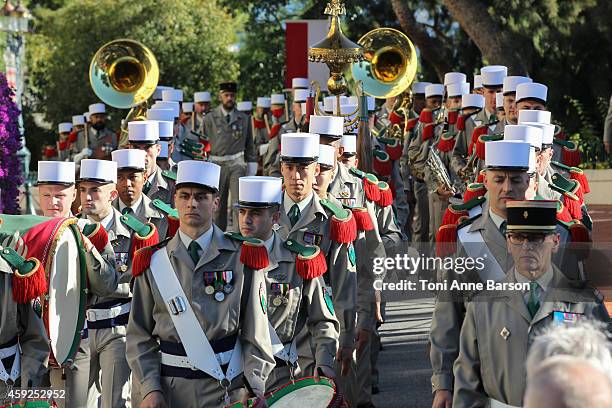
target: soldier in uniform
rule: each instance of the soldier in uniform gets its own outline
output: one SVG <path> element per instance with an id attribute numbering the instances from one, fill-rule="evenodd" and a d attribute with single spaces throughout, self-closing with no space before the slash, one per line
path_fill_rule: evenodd
<path id="1" fill-rule="evenodd" d="M 54 162 L 38 161 L 38 185 L 39 200 L 43 216 L 67 218 L 72 217 L 71 206 L 76 197 L 75 180 L 75 162 Z M 92 245 L 89 239 L 100 228 L 94 224 L 87 226 L 86 222 L 79 222 L 79 226 L 83 231 L 83 239 L 86 246 L 86 253 L 88 292 L 92 296 L 107 296 L 116 289 L 118 276 L 115 269 L 114 253 L 108 239 L 94 239 L 98 247 Z M 61 379 L 65 377 L 66 398 L 63 402 L 69 407 L 86 407 L 90 373 L 88 330 L 84 327 L 78 350 L 71 365 L 62 369 L 54 368 L 49 373 L 49 383 L 55 386 L 64 385 Z"/>
<path id="2" fill-rule="evenodd" d="M 195 124 L 194 128 L 195 132 L 199 134 L 203 134 L 203 120 L 206 115 L 210 112 L 211 108 L 211 102 L 212 100 L 210 92 L 206 91 L 194 92 L 194 104 L 193 108 L 195 117 Z"/>
<path id="3" fill-rule="evenodd" d="M 252 137 L 251 122 L 248 116 L 235 110 L 235 98 L 237 90 L 237 85 L 234 81 L 220 84 L 220 105 L 204 118 L 204 133 L 210 143 L 211 148 L 210 155 L 210 160 L 222 167 L 219 192 L 220 198 L 220 203 L 215 219 L 218 226 L 223 230 L 227 228 L 228 205 L 230 197 L 233 203 L 238 195 L 238 178 L 247 175 L 255 175 L 257 170 L 257 158 Z M 236 228 L 237 218 L 237 210 L 233 210 L 234 229 Z"/>
<path id="4" fill-rule="evenodd" d="M 271 97 L 257 97 L 255 112 L 252 117 L 252 137 L 255 144 L 258 141 L 266 141 L 262 143 L 270 143 L 273 139 L 269 137 L 271 129 L 270 126 L 271 118 L 271 114 L 270 110 L 271 106 Z M 265 163 L 264 165 L 264 173 L 265 171 Z"/>
<path id="5" fill-rule="evenodd" d="M 506 203 L 510 200 L 523 200 L 531 179 L 528 173 L 531 147 L 528 143 L 513 141 L 494 141 L 486 143 L 486 169 L 485 184 L 487 188 L 487 198 L 477 198 L 464 208 L 469 212 L 469 221 L 457 226 L 443 226 L 457 243 L 456 258 L 470 256 L 474 258 L 481 257 L 486 261 L 484 268 L 468 270 L 461 275 L 465 280 L 480 281 L 484 282 L 488 279 L 499 281 L 503 279 L 512 262 L 507 252 L 503 233 L 507 220 Z M 466 306 L 462 301 L 445 297 L 446 293 L 442 292 L 438 296 L 433 314 L 430 332 L 430 358 L 433 371 L 432 380 L 432 388 L 434 393 L 433 408 L 444 407 L 451 403 L 453 386 L 452 365 L 458 355 L 459 335 Z M 442 281 L 450 282 L 460 276 L 452 271 L 444 270 Z"/>
<path id="6" fill-rule="evenodd" d="M 0 404 L 6 404 L 11 407 L 13 402 L 20 399 L 10 395 L 11 389 L 16 388 L 26 389 L 34 387 L 40 387 L 47 370 L 49 351 L 49 342 L 40 312 L 37 313 L 36 304 L 40 305 L 37 297 L 44 294 L 42 290 L 38 293 L 30 293 L 29 299 L 25 293 L 19 293 L 18 302 L 15 298 L 15 284 L 25 287 L 22 282 L 16 280 L 33 279 L 44 279 L 44 276 L 27 275 L 31 272 L 36 273 L 32 268 L 35 262 L 28 262 L 11 248 L 4 248 L 0 253 L 0 321 L 0 352 L 2 356 L 2 371 L 0 375 Z M 0 235 L 2 235 L 2 224 L 0 224 Z"/>
<path id="7" fill-rule="evenodd" d="M 168 109 L 147 109 L 147 120 L 158 121 L 160 151 L 156 161 L 163 177 L 166 173 L 166 179 L 172 179 L 172 174 L 176 172 L 176 164 L 171 157 L 175 149 L 174 138 L 174 119 L 172 111 Z M 170 205 L 172 199 L 170 196 L 170 203 L 166 203 Z M 162 190 L 157 190 L 160 195 Z"/>
<path id="8" fill-rule="evenodd" d="M 504 120 L 499 122 L 497 127 L 494 133 L 503 133 L 503 128 L 506 124 L 510 124 L 514 125 L 518 124 L 518 110 L 516 104 L 516 90 L 518 85 L 522 83 L 531 83 L 532 79 L 527 77 L 519 76 L 506 76 L 503 81 L 503 107 L 505 114 Z"/>
<path id="9" fill-rule="evenodd" d="M 89 104 L 89 121 L 91 125 L 87 130 L 87 136 L 85 131 L 78 133 L 77 150 L 83 152 L 83 149 L 88 148 L 92 151 L 91 157 L 97 159 L 101 159 L 110 157 L 110 152 L 117 149 L 119 144 L 117 133 L 113 130 L 107 127 L 107 123 L 106 106 L 102 103 Z M 87 138 L 88 145 L 85 144 Z"/>
<path id="10" fill-rule="evenodd" d="M 112 158 L 117 164 L 117 185 L 118 197 L 113 203 L 113 207 L 118 210 L 121 214 L 130 214 L 137 218 L 140 222 L 145 223 L 151 222 L 156 227 L 159 239 L 161 240 L 165 239 L 168 233 L 168 222 L 166 216 L 161 210 L 165 203 L 154 202 L 142 192 L 145 182 L 145 154 L 142 150 L 128 149 L 120 149 L 112 153 Z"/>
<path id="11" fill-rule="evenodd" d="M 170 130 L 170 125 L 168 121 L 161 121 L 146 120 L 146 121 L 128 122 L 128 139 L 130 148 L 143 150 L 146 154 L 146 172 L 145 176 L 146 180 L 142 192 L 152 200 L 158 199 L 171 206 L 174 187 L 174 181 L 175 175 L 170 171 L 165 171 L 157 166 L 157 158 L 161 150 L 159 143 L 161 133 L 167 138 Z"/>
<path id="12" fill-rule="evenodd" d="M 505 124 L 505 120 L 506 116 L 504 106 L 504 97 L 503 92 L 499 92 L 497 93 L 496 94 L 496 116 L 498 121 L 497 128 L 502 128 L 503 131 L 503 127 Z"/>
<path id="13" fill-rule="evenodd" d="M 433 136 L 435 125 L 434 120 L 437 116 L 437 112 L 441 107 L 442 99 L 445 92 L 445 87 L 441 84 L 431 84 L 426 87 L 426 107 L 421 112 L 419 121 L 416 127 L 415 136 L 410 143 L 407 148 L 405 147 L 412 172 L 412 177 L 414 182 L 415 206 L 415 213 L 413 219 L 413 229 L 412 242 L 419 243 L 429 243 L 429 204 L 428 191 L 424 176 L 424 170 L 429 151 L 426 146 L 429 139 Z"/>
<path id="14" fill-rule="evenodd" d="M 475 74 L 474 76 L 473 89 L 473 93 L 476 94 L 482 95 L 483 93 L 482 79 L 482 75 L 480 74 Z"/>
<path id="15" fill-rule="evenodd" d="M 484 109 L 485 101 L 483 95 L 474 94 L 462 95 L 461 116 L 458 120 L 456 128 L 458 132 L 455 138 L 455 142 L 452 153 L 451 162 L 451 169 L 461 178 L 469 183 L 475 180 L 468 180 L 466 175 L 467 165 L 470 160 L 470 156 L 468 153 L 468 146 L 475 128 L 478 126 L 475 117 Z"/>
<path id="16" fill-rule="evenodd" d="M 260 240 L 268 254 L 269 264 L 257 272 L 265 273 L 268 297 L 268 318 L 274 331 L 271 335 L 279 346 L 279 350 L 275 352 L 276 366 L 268 378 L 266 390 L 273 391 L 304 374 L 298 364 L 297 346 L 298 334 L 305 326 L 314 344 L 315 375 L 321 374 L 334 379 L 334 359 L 337 348 L 339 327 L 331 299 L 326 291 L 323 278 L 319 276 L 311 279 L 304 279 L 296 267 L 296 256 L 306 255 L 313 247 L 301 247 L 291 240 L 284 241 L 273 229 L 273 225 L 278 222 L 280 215 L 280 203 L 282 195 L 282 182 L 281 178 L 261 177 L 242 177 L 239 182 L 239 220 L 240 232 L 243 237 Z"/>
<path id="17" fill-rule="evenodd" d="M 609 317 L 598 292 L 590 288 L 580 289 L 574 288 L 559 269 L 552 263 L 552 254 L 560 247 L 560 237 L 556 230 L 556 201 L 509 201 L 507 205 L 507 249 L 514 261 L 514 267 L 507 272 L 503 283 L 517 285 L 505 290 L 491 290 L 480 293 L 468 304 L 463 326 L 461 330 L 459 354 L 454 364 L 455 383 L 453 407 L 494 406 L 498 403 L 521 407 L 526 386 L 525 361 L 530 344 L 543 327 L 552 324 L 564 324 L 571 325 L 584 318 L 593 318 L 609 323 Z"/>
<path id="18" fill-rule="evenodd" d="M 340 208 L 326 200 L 322 200 L 313 192 L 313 184 L 320 167 L 316 163 L 319 152 L 319 135 L 307 133 L 288 133 L 283 136 L 281 148 L 281 172 L 283 177 L 285 191 L 282 198 L 279 234 L 285 239 L 291 239 L 302 245 L 318 245 L 322 251 L 318 258 L 325 258 L 328 272 L 324 276 L 334 303 L 334 307 L 340 324 L 339 345 L 336 360 L 341 367 L 341 375 L 347 375 L 349 369 L 354 347 L 356 319 L 356 272 L 354 255 L 349 255 L 349 246 L 355 237 L 339 233 L 342 222 L 351 222 L 347 213 Z M 306 333 L 302 333 L 300 342 L 298 342 L 300 358 L 311 359 L 310 338 Z M 300 362 L 305 375 L 312 375 L 314 370 L 313 361 Z"/>
<path id="19" fill-rule="evenodd" d="M 106 231 L 115 253 L 116 269 L 120 273 L 119 284 L 114 292 L 108 296 L 94 297 L 87 312 L 87 323 L 89 331 L 91 359 L 90 364 L 90 388 L 94 383 L 99 386 L 101 397 L 101 406 L 105 408 L 129 406 L 128 402 L 130 393 L 130 369 L 125 358 L 126 342 L 126 327 L 131 306 L 130 275 L 128 271 L 132 260 L 130 251 L 137 244 L 133 240 L 144 239 L 136 233 L 132 234 L 132 229 L 141 230 L 144 225 L 131 215 L 123 215 L 113 207 L 112 202 L 119 196 L 116 189 L 117 177 L 117 163 L 113 161 L 86 159 L 81 164 L 79 185 L 82 207 L 82 216 L 101 224 Z"/>
<path id="20" fill-rule="evenodd" d="M 69 139 L 69 135 L 72 130 L 72 123 L 68 122 L 63 122 L 58 124 L 58 161 L 67 161 L 71 160 L 71 148 Z"/>
<path id="21" fill-rule="evenodd" d="M 264 275 L 240 262 L 240 244 L 213 224 L 213 214 L 219 202 L 218 194 L 220 166 L 212 163 L 196 161 L 184 161 L 178 164 L 177 184 L 175 201 L 180 221 L 178 233 L 170 240 L 138 252 L 133 266 L 134 282 L 134 298 L 128 328 L 127 356 L 142 398 L 140 407 L 191 406 L 221 407 L 244 396 L 246 384 L 258 399 L 257 407 L 265 406 L 263 399 L 266 380 L 274 365 L 267 314 L 266 287 Z"/>

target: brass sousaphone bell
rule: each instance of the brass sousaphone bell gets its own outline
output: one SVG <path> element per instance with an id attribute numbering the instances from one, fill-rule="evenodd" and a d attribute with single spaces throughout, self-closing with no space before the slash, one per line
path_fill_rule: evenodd
<path id="1" fill-rule="evenodd" d="M 408 37 L 400 31 L 390 28 L 379 28 L 366 33 L 357 43 L 362 47 L 365 59 L 361 62 L 353 63 L 351 67 L 353 79 L 362 83 L 364 93 L 377 98 L 384 99 L 399 95 L 407 90 L 416 76 L 417 66 L 417 55 L 414 46 Z"/>
<path id="2" fill-rule="evenodd" d="M 102 46 L 95 54 L 90 64 L 89 77 L 92 88 L 96 95 L 105 103 L 116 108 L 125 109 L 139 105 L 148 100 L 155 90 L 159 79 L 159 68 L 155 57 L 151 50 L 137 41 L 126 39 L 118 39 L 110 42 Z"/>

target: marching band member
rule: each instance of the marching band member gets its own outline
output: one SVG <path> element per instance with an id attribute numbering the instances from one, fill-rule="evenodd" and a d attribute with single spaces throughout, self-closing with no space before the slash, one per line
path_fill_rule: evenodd
<path id="1" fill-rule="evenodd" d="M 266 380 L 274 365 L 267 314 L 267 295 L 264 275 L 255 270 L 256 266 L 240 262 L 240 241 L 227 235 L 213 223 L 213 215 L 219 203 L 218 194 L 220 167 L 213 163 L 194 161 L 179 162 L 175 197 L 180 223 L 178 234 L 159 245 L 139 250 L 133 263 L 134 295 L 128 328 L 127 357 L 142 400 L 140 407 L 183 406 L 223 406 L 234 400 L 239 400 L 246 394 L 243 386 L 248 385 L 258 399 L 257 407 L 265 407 L 264 395 Z"/>

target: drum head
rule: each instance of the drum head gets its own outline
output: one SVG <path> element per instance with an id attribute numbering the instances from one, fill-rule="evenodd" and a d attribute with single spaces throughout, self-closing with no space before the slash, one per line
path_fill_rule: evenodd
<path id="1" fill-rule="evenodd" d="M 275 391 L 267 398 L 267 402 L 270 407 L 279 408 L 292 408 L 296 407 L 305 408 L 322 408 L 330 406 L 334 400 L 336 393 L 334 384 L 329 380 L 325 378 L 321 378 L 317 383 L 314 378 L 304 378 L 288 384 Z"/>
<path id="2" fill-rule="evenodd" d="M 51 269 L 47 271 L 49 277 L 48 308 L 48 330 L 51 349 L 54 357 L 58 364 L 63 364 L 73 358 L 80 340 L 80 333 L 83 326 L 84 312 L 83 306 L 84 302 L 82 291 L 85 283 L 82 275 L 79 251 L 79 243 L 72 227 L 64 229 L 56 242 L 55 250 L 51 255 Z"/>

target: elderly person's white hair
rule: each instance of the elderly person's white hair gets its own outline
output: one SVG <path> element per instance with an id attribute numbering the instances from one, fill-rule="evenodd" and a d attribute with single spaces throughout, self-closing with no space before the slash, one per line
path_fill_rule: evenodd
<path id="1" fill-rule="evenodd" d="M 561 408 L 612 407 L 612 384 L 607 375 L 589 361 L 581 357 L 566 355 L 556 355 L 548 358 L 533 371 L 528 379 L 526 391 L 523 404 L 524 408 L 533 408 L 550 407 Z"/>
<path id="2" fill-rule="evenodd" d="M 585 320 L 570 326 L 553 324 L 544 329 L 541 334 L 536 337 L 529 351 L 526 363 L 527 376 L 528 382 L 530 377 L 537 368 L 546 358 L 557 355 L 568 355 L 583 358 L 602 371 L 612 380 L 612 358 L 610 337 L 604 324 L 594 321 Z"/>

